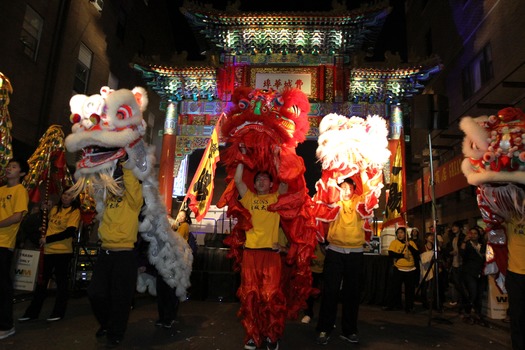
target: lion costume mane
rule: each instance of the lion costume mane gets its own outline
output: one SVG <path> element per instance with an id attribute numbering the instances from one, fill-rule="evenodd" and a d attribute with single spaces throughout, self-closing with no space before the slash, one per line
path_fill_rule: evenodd
<path id="1" fill-rule="evenodd" d="M 144 201 L 139 224 L 139 231 L 143 239 L 149 242 L 148 257 L 150 262 L 170 287 L 176 288 L 176 295 L 183 301 L 186 297 L 186 291 L 190 284 L 190 277 L 193 258 L 191 249 L 182 237 L 171 229 L 168 221 L 166 208 L 161 198 L 154 169 L 155 160 L 153 147 L 148 146 L 142 138 L 146 129 L 143 113 L 148 103 L 146 91 L 139 86 L 132 90 L 122 89 L 114 91 L 107 87 L 102 87 L 99 94 L 89 96 L 83 95 L 75 95 L 70 99 L 72 133 L 65 138 L 66 149 L 71 152 L 82 151 L 81 159 L 77 162 L 75 176 L 76 182 L 73 188 L 77 194 L 87 191 L 96 201 L 97 218 L 100 220 L 104 211 L 105 199 L 109 192 L 115 195 L 121 195 L 121 181 L 113 179 L 118 160 L 127 155 L 128 159 L 125 166 L 133 171 L 134 175 L 141 181 Z"/>

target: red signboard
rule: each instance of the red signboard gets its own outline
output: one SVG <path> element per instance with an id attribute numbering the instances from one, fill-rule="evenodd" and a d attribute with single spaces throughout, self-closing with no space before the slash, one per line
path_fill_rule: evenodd
<path id="1" fill-rule="evenodd" d="M 434 187 L 436 199 L 459 190 L 468 186 L 469 185 L 461 170 L 461 164 L 464 158 L 463 156 L 458 156 L 452 160 L 434 169 Z M 424 181 L 422 185 L 422 180 L 420 177 L 415 183 L 407 184 L 406 192 L 407 196 L 407 209 L 409 210 L 422 204 L 424 195 L 424 203 L 431 202 L 430 171 L 423 178 Z"/>

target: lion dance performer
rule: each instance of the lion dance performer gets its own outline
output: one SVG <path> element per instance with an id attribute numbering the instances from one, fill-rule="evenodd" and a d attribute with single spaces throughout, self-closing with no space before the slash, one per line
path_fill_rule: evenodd
<path id="1" fill-rule="evenodd" d="M 309 126 L 307 115 L 310 107 L 306 95 L 298 89 L 288 89 L 281 93 L 274 90 L 263 90 L 244 87 L 236 90 L 232 99 L 233 107 L 227 111 L 221 128 L 222 134 L 228 144 L 221 157 L 227 169 L 227 187 L 218 204 L 219 208 L 228 205 L 228 215 L 237 218 L 237 223 L 224 243 L 231 247 L 229 257 L 234 259 L 234 268 L 241 271 L 241 285 L 237 293 L 242 305 L 238 313 L 246 332 L 245 349 L 257 349 L 265 340 L 269 349 L 278 348 L 278 341 L 283 335 L 285 318 L 296 318 L 311 292 L 311 272 L 309 267 L 315 244 L 315 226 L 311 212 L 311 200 L 308 196 L 304 175 L 305 168 L 303 160 L 295 152 L 296 145 L 304 140 Z M 277 242 L 279 231 L 285 234 L 288 244 L 287 256 L 282 263 Z"/>
<path id="2" fill-rule="evenodd" d="M 76 182 L 72 189 L 78 194 L 85 191 L 95 200 L 102 250 L 88 290 L 94 313 L 101 326 L 96 337 L 107 336 L 108 346 L 117 346 L 122 339 L 127 323 L 133 293 L 136 284 L 137 262 L 133 249 L 139 232 L 144 240 L 149 241 L 148 258 L 168 285 L 176 289 L 176 294 L 181 300 L 185 299 L 191 273 L 192 257 L 191 249 L 181 236 L 172 230 L 167 219 L 166 210 L 159 193 L 157 180 L 153 170 L 155 162 L 152 149 L 142 139 L 146 129 L 143 114 L 148 102 L 146 92 L 143 88 L 112 90 L 104 86 L 99 93 L 91 96 L 75 95 L 70 99 L 72 132 L 65 140 L 66 148 L 71 152 L 83 151 L 75 173 Z"/>
<path id="3" fill-rule="evenodd" d="M 508 292 L 509 312 L 511 320 L 511 336 L 514 349 L 525 349 L 525 289 L 525 140 L 525 114 L 521 109 L 508 107 L 499 111 L 497 115 L 461 118 L 460 127 L 465 133 L 463 148 L 465 158 L 462 163 L 462 170 L 469 184 L 477 186 L 477 201 L 488 235 L 485 274 L 493 274 L 497 285 L 503 292 Z"/>
<path id="4" fill-rule="evenodd" d="M 370 116 L 366 119 L 358 117 L 349 118 L 335 114 L 329 114 L 320 122 L 317 156 L 322 165 L 322 174 L 316 185 L 317 192 L 314 197 L 316 218 L 321 227 L 319 241 L 328 240 L 323 272 L 324 284 L 318 323 L 316 329 L 318 333 L 317 343 L 322 345 L 327 344 L 336 321 L 339 290 L 343 281 L 342 297 L 343 307 L 341 339 L 353 343 L 359 343 L 357 323 L 360 297 L 359 276 L 362 270 L 364 243 L 370 240 L 371 230 L 369 219 L 373 218 L 373 210 L 378 207 L 378 201 L 382 187 L 382 167 L 387 163 L 390 154 L 388 147 L 386 121 L 378 116 Z M 324 223 L 329 224 L 326 232 Z"/>

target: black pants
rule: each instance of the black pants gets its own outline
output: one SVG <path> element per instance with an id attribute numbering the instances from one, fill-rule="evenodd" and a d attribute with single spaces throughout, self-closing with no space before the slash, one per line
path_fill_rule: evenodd
<path id="1" fill-rule="evenodd" d="M 158 313 L 159 317 L 159 321 L 164 322 L 169 322 L 175 320 L 177 315 L 179 303 L 179 299 L 176 295 L 176 289 L 171 287 L 165 282 L 160 274 L 158 274 L 156 280 L 157 302 Z"/>
<path id="2" fill-rule="evenodd" d="M 10 276 L 13 257 L 13 251 L 9 250 L 8 248 L 0 247 L 0 330 L 10 330 L 13 326 L 13 283 Z"/>
<path id="3" fill-rule="evenodd" d="M 525 328 L 525 275 L 521 274 L 517 274 L 507 270 L 506 281 L 506 288 L 508 293 L 509 309 L 509 314 L 511 322 L 511 335 L 512 345 L 514 350 L 525 350 L 525 332 L 523 331 Z"/>
<path id="4" fill-rule="evenodd" d="M 402 287 L 404 284 L 405 298 L 405 310 L 408 311 L 412 310 L 414 307 L 415 290 L 414 275 L 415 271 L 411 271 L 407 272 L 398 270 L 394 265 L 393 268 L 393 272 L 391 288 L 391 299 L 389 305 L 389 307 L 402 309 Z"/>
<path id="5" fill-rule="evenodd" d="M 484 285 L 481 276 L 474 276 L 470 274 L 464 273 L 462 275 L 462 282 L 467 294 L 467 298 L 461 308 L 463 310 L 469 315 L 473 309 L 477 315 L 481 315 L 482 305 L 482 299 L 483 289 Z"/>
<path id="6" fill-rule="evenodd" d="M 37 284 L 32 302 L 24 313 L 24 316 L 32 318 L 37 318 L 39 315 L 45 299 L 47 296 L 47 287 L 50 279 L 54 271 L 57 287 L 55 303 L 53 310 L 50 317 L 64 317 L 66 309 L 69 294 L 68 291 L 68 274 L 72 256 L 72 254 L 44 254 L 43 269 L 43 277 L 41 283 Z"/>
<path id="7" fill-rule="evenodd" d="M 136 287 L 137 273 L 137 260 L 133 251 L 111 251 L 101 250 L 94 269 L 92 279 L 88 288 L 88 295 L 91 305 L 94 314 L 101 327 L 107 330 L 107 337 L 111 340 L 122 340 L 126 329 L 134 293 Z"/>
<path id="8" fill-rule="evenodd" d="M 341 282 L 343 282 L 342 293 L 341 297 L 343 306 L 342 311 L 342 334 L 347 336 L 358 332 L 357 325 L 360 296 L 360 275 L 362 270 L 363 260 L 363 253 L 353 253 L 345 254 L 336 252 L 327 248 L 324 265 L 323 278 L 324 286 L 322 292 L 322 297 L 318 323 L 316 329 L 319 332 L 325 332 L 330 333 L 335 324 L 337 312 Z"/>

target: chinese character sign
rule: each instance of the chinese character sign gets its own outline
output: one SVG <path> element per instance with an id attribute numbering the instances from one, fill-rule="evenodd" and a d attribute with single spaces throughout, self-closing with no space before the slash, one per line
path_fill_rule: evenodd
<path id="1" fill-rule="evenodd" d="M 280 91 L 287 88 L 292 88 L 299 89 L 307 95 L 311 95 L 312 91 L 312 78 L 311 74 L 303 74 L 269 73 L 257 73 L 255 81 L 255 88 L 260 89 L 272 89 Z"/>

